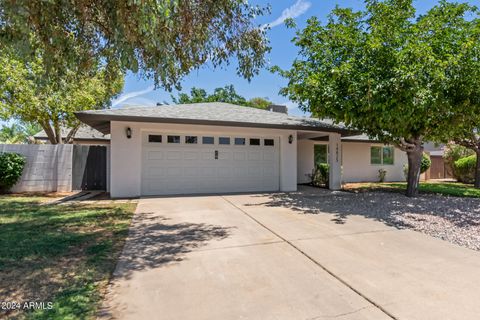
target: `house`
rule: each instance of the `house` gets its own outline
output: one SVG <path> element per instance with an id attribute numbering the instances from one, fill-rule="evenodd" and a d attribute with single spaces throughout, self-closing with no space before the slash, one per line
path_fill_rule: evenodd
<path id="1" fill-rule="evenodd" d="M 330 166 L 330 189 L 341 189 L 341 182 L 358 181 L 378 181 L 378 170 L 382 168 L 387 171 L 387 180 L 395 181 L 403 180 L 403 167 L 406 162 L 406 155 L 396 148 L 372 141 L 358 141 L 354 139 L 359 133 L 341 126 L 309 118 L 291 116 L 283 112 L 269 111 L 223 103 L 200 103 L 192 104 L 84 111 L 75 114 L 80 120 L 105 135 L 110 134 L 109 161 L 111 197 L 133 197 L 153 195 L 242 192 L 279 191 L 297 191 L 297 184 L 309 182 L 309 176 L 316 162 L 328 162 Z"/>
<path id="2" fill-rule="evenodd" d="M 98 145 L 110 145 L 110 134 L 104 134 L 93 128 L 87 125 L 81 125 L 75 134 L 73 140 L 73 144 Z M 49 141 L 48 137 L 44 130 L 42 130 L 34 135 L 34 139 L 38 142 L 44 142 L 48 143 Z M 67 135 L 71 129 L 65 128 L 61 128 L 61 133 L 64 140 Z"/>

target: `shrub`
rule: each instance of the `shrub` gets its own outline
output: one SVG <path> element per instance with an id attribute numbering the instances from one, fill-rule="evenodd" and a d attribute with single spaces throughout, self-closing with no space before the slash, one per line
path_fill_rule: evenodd
<path id="1" fill-rule="evenodd" d="M 431 165 L 431 160 L 429 155 L 425 153 L 423 153 L 421 162 L 420 171 L 421 174 L 425 173 L 430 167 Z M 408 164 L 406 164 L 405 166 L 404 164 L 403 170 L 405 178 L 406 181 L 408 177 Z"/>
<path id="2" fill-rule="evenodd" d="M 10 188 L 14 186 L 21 176 L 25 165 L 26 161 L 24 157 L 16 153 L 0 153 L 0 192 L 7 192 Z"/>
<path id="3" fill-rule="evenodd" d="M 423 153 L 421 163 L 421 167 L 420 171 L 421 173 L 425 173 L 431 166 L 431 160 L 429 155 L 425 153 Z"/>
<path id="4" fill-rule="evenodd" d="M 312 185 L 317 186 L 324 186 L 328 188 L 329 186 L 329 164 L 323 163 L 316 165 L 314 170 L 313 170 L 311 178 L 312 178 Z"/>
<path id="5" fill-rule="evenodd" d="M 443 157 L 447 166 L 447 167 L 452 175 L 458 180 L 460 180 L 456 171 L 455 166 L 455 162 L 458 160 L 475 154 L 476 153 L 472 150 L 467 148 L 453 143 L 448 143 L 444 150 L 444 155 Z"/>
<path id="6" fill-rule="evenodd" d="M 379 182 L 384 182 L 386 177 L 387 171 L 384 169 L 380 169 L 379 168 L 378 173 Z"/>
<path id="7" fill-rule="evenodd" d="M 472 156 L 465 157 L 458 160 L 454 162 L 454 172 L 456 173 L 456 177 L 460 182 L 469 183 L 473 183 L 475 180 L 476 159 L 476 155 L 470 155 Z"/>

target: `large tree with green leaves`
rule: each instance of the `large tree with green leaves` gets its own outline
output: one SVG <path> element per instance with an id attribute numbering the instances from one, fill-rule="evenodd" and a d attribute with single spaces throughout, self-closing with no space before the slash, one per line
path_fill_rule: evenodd
<path id="1" fill-rule="evenodd" d="M 365 132 L 370 136 L 395 145 L 407 153 L 409 166 L 407 196 L 417 195 L 424 140 L 434 141 L 453 134 L 452 126 L 462 114 L 475 112 L 474 108 L 466 103 L 471 92 L 478 89 L 480 78 L 465 74 L 466 69 L 476 68 L 480 59 L 478 47 L 480 31 L 476 8 L 463 4 L 441 2 L 423 15 L 417 16 L 411 0 L 367 0 L 365 10 L 359 11 L 337 7 L 330 14 L 325 25 L 315 18 L 309 19 L 306 28 L 297 32 L 294 42 L 300 49 L 299 56 L 294 62 L 290 70 L 275 69 L 289 80 L 288 86 L 281 91 L 299 104 L 302 109 L 311 111 L 314 116 L 333 119 Z"/>
<path id="2" fill-rule="evenodd" d="M 104 66 L 100 63 L 90 66 L 89 72 L 78 74 L 68 69 L 63 76 L 50 77 L 44 66 L 44 55 L 39 55 L 27 62 L 22 61 L 15 53 L 8 49 L 0 50 L 0 107 L 0 117 L 6 120 L 15 119 L 25 123 L 38 124 L 42 127 L 52 144 L 67 143 L 71 142 L 80 124 L 74 115 L 74 111 L 105 108 L 110 104 L 111 98 L 120 93 L 123 87 L 123 73 L 118 69 L 114 72 L 107 72 Z M 62 127 L 72 128 L 66 136 L 62 137 Z"/>
<path id="3" fill-rule="evenodd" d="M 34 139 L 33 136 L 41 130 L 41 127 L 38 125 L 30 123 L 19 123 L 15 122 L 8 125 L 4 124 L 0 129 L 0 143 L 12 144 L 27 143 L 34 143 Z"/>
<path id="4" fill-rule="evenodd" d="M 38 0 L 0 0 L 0 43 L 15 47 L 22 60 L 27 61 L 40 49 L 44 51 L 46 70 L 51 74 L 63 74 L 69 71 L 73 71 L 78 74 L 90 70 L 92 64 L 100 58 L 107 64 L 119 65 L 122 69 L 140 73 L 147 78 L 153 78 L 156 85 L 170 89 L 178 85 L 181 78 L 207 61 L 215 66 L 227 63 L 233 56 L 238 62 L 237 72 L 249 80 L 265 64 L 264 53 L 269 50 L 265 36 L 265 30 L 253 24 L 254 18 L 264 13 L 266 8 L 254 7 L 242 0 L 146 0 L 140 1 L 122 0 L 88 1 Z"/>
<path id="5" fill-rule="evenodd" d="M 203 89 L 194 87 L 190 90 L 190 94 L 186 93 L 181 93 L 176 97 L 172 95 L 171 97 L 173 102 L 177 104 L 195 103 L 206 102 L 221 102 L 230 103 L 238 105 L 257 108 L 261 109 L 265 109 L 272 104 L 267 98 L 256 97 L 248 100 L 244 97 L 237 93 L 233 85 L 227 85 L 222 88 L 218 88 L 214 89 L 213 93 L 207 93 L 207 91 Z"/>

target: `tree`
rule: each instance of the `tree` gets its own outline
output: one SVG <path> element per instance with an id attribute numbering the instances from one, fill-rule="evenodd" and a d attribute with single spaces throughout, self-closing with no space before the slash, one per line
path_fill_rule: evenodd
<path id="1" fill-rule="evenodd" d="M 12 144 L 27 143 L 31 143 L 33 140 L 33 136 L 41 130 L 41 127 L 37 125 L 26 123 L 28 124 L 18 123 L 13 123 L 10 125 L 4 125 L 0 130 L 0 143 Z"/>
<path id="2" fill-rule="evenodd" d="M 122 0 L 91 1 L 33 0 L 0 0 L 0 43 L 14 46 L 20 55 L 22 60 L 27 61 L 39 48 L 45 52 L 45 65 L 50 75 L 63 74 L 72 70 L 77 74 L 89 72 L 91 65 L 99 59 L 108 64 L 118 65 L 124 70 L 139 71 L 145 78 L 153 78 L 155 85 L 162 86 L 168 89 L 178 85 L 181 78 L 208 61 L 215 67 L 227 63 L 232 56 L 238 61 L 237 73 L 250 80 L 265 64 L 264 55 L 269 49 L 265 36 L 265 30 L 254 25 L 253 21 L 256 16 L 264 14 L 267 9 L 250 6 L 247 1 L 233 0 L 185 0 L 181 1 L 153 0 L 136 1 Z"/>
<path id="3" fill-rule="evenodd" d="M 7 119 L 15 119 L 25 123 L 33 123 L 38 124 L 42 127 L 52 144 L 67 143 L 71 142 L 80 124 L 74 115 L 75 111 L 104 108 L 109 105 L 112 97 L 119 93 L 123 87 L 123 73 L 117 69 L 114 77 L 112 72 L 106 72 L 105 67 L 99 64 L 91 66 L 88 74 L 76 74 L 72 71 L 68 71 L 64 76 L 51 79 L 46 71 L 43 62 L 43 55 L 37 55 L 36 59 L 26 63 L 22 61 L 11 51 L 5 49 L 0 51 L 0 95 L 0 118 Z M 65 138 L 61 136 L 61 126 L 72 128 Z"/>
<path id="4" fill-rule="evenodd" d="M 288 85 L 280 91 L 298 103 L 301 109 L 311 111 L 313 115 L 322 118 L 330 118 L 366 133 L 371 137 L 397 146 L 408 154 L 408 177 L 407 196 L 417 196 L 424 140 L 438 141 L 440 136 L 453 135 L 452 123 L 457 123 L 459 116 L 466 112 L 464 104 L 458 104 L 457 97 L 463 92 L 477 90 L 480 77 L 464 82 L 464 70 L 473 68 L 473 64 L 466 69 L 458 65 L 473 63 L 462 56 L 464 52 L 478 46 L 480 31 L 476 9 L 466 4 L 455 4 L 442 1 L 425 14 L 417 17 L 411 0 L 367 0 L 365 11 L 357 11 L 336 7 L 329 16 L 326 24 L 322 24 L 315 18 L 309 19 L 306 29 L 298 31 L 293 41 L 299 48 L 299 57 L 294 61 L 290 70 L 272 69 L 288 79 Z M 478 48 L 475 56 L 472 49 L 471 59 L 479 59 Z M 452 92 L 451 88 L 458 88 L 458 92 Z M 465 19 L 468 14 L 471 19 Z"/>
<path id="5" fill-rule="evenodd" d="M 171 96 L 173 103 L 178 104 L 196 103 L 205 102 L 221 102 L 230 103 L 238 105 L 257 108 L 261 109 L 265 109 L 272 104 L 270 101 L 265 98 L 256 97 L 249 100 L 238 94 L 235 89 L 233 85 L 228 85 L 222 88 L 216 88 L 212 94 L 208 94 L 206 90 L 194 87 L 191 89 L 190 94 L 184 93 L 180 93 L 177 97 Z"/>

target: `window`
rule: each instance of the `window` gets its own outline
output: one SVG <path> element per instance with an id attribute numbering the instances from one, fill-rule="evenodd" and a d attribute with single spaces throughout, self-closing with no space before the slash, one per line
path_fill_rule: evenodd
<path id="1" fill-rule="evenodd" d="M 388 147 L 372 146 L 371 149 L 371 164 L 378 165 L 393 165 L 394 163 L 394 148 L 392 147 Z"/>
<path id="2" fill-rule="evenodd" d="M 254 138 L 250 138 L 250 145 L 257 146 L 261 145 L 260 144 L 260 139 Z"/>
<path id="3" fill-rule="evenodd" d="M 185 143 L 188 144 L 197 144 L 198 139 L 197 136 L 185 136 Z"/>
<path id="4" fill-rule="evenodd" d="M 168 135 L 167 140 L 168 143 L 180 143 L 180 136 L 178 136 Z"/>
<path id="5" fill-rule="evenodd" d="M 202 143 L 205 144 L 214 144 L 214 137 L 202 137 Z"/>
<path id="6" fill-rule="evenodd" d="M 394 148 L 392 147 L 383 147 L 383 155 L 382 153 L 383 160 L 383 164 L 386 165 L 393 165 L 394 163 Z"/>
<path id="7" fill-rule="evenodd" d="M 149 135 L 148 138 L 148 142 L 157 143 L 161 143 L 162 141 L 162 135 Z"/>
<path id="8" fill-rule="evenodd" d="M 327 145 L 317 144 L 315 145 L 314 146 L 314 161 L 315 165 L 318 165 L 324 163 L 328 163 L 328 147 Z"/>
<path id="9" fill-rule="evenodd" d="M 237 145 L 245 145 L 246 143 L 246 139 L 244 138 L 235 138 L 234 140 L 234 144 Z"/>
<path id="10" fill-rule="evenodd" d="M 230 138 L 228 137 L 219 137 L 219 144 L 224 145 L 230 145 Z"/>
<path id="11" fill-rule="evenodd" d="M 264 145 L 267 146 L 274 146 L 274 139 L 264 139 Z"/>

